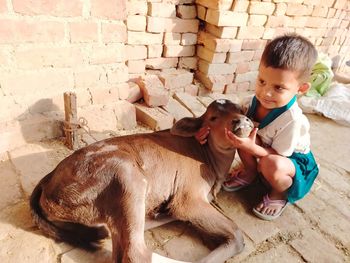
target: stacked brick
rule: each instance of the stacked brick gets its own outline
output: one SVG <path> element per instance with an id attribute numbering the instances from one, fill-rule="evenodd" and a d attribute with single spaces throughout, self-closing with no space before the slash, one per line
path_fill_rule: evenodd
<path id="1" fill-rule="evenodd" d="M 128 5 L 127 29 L 128 33 L 127 46 L 128 66 L 130 78 L 141 76 L 149 69 L 162 70 L 172 68 L 195 69 L 197 64 L 195 56 L 195 52 L 199 22 L 196 11 L 196 7 L 193 0 L 157 1 L 147 1 L 129 0 Z"/>
<path id="2" fill-rule="evenodd" d="M 339 55 L 342 60 L 340 64 L 340 71 L 350 70 L 345 68 L 345 61 L 350 60 L 350 34 L 349 30 L 350 16 L 350 1 L 342 0 L 338 1 L 332 0 L 319 1 L 315 0 L 300 0 L 296 1 L 286 0 L 258 1 L 230 0 L 196 0 L 198 17 L 205 23 L 204 29 L 199 32 L 198 37 L 197 55 L 199 59 L 196 77 L 210 90 L 215 92 L 232 93 L 242 90 L 255 90 L 255 81 L 261 55 L 267 41 L 279 35 L 289 32 L 295 32 L 305 36 L 313 42 L 319 51 L 325 52 L 331 57 Z"/>

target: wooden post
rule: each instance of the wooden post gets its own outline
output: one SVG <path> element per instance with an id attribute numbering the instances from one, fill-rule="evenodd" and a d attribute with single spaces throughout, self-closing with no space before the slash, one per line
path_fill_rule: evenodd
<path id="1" fill-rule="evenodd" d="M 79 145 L 77 133 L 78 126 L 77 111 L 76 94 L 73 92 L 65 92 L 64 95 L 65 120 L 64 127 L 64 128 L 66 139 L 66 144 L 69 149 L 75 150 L 79 148 Z"/>

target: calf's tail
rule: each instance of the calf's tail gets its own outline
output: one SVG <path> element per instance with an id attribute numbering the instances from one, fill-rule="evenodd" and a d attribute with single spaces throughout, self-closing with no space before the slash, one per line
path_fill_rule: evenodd
<path id="1" fill-rule="evenodd" d="M 42 231 L 48 236 L 53 239 L 57 241 L 65 242 L 76 247 L 82 248 L 86 250 L 93 251 L 100 247 L 100 241 L 108 236 L 108 230 L 104 227 L 92 227 L 77 223 L 72 222 L 60 221 L 50 221 L 43 212 L 40 204 L 40 200 L 42 192 L 43 185 L 49 180 L 53 173 L 50 173 L 40 181 L 33 191 L 30 198 L 30 208 L 32 217 L 34 222 L 38 227 Z"/>

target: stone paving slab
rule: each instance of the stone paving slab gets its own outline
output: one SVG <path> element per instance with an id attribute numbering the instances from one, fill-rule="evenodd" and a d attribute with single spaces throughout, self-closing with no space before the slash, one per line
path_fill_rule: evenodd
<path id="1" fill-rule="evenodd" d="M 276 247 L 274 247 L 270 249 L 265 252 L 255 255 L 257 256 L 252 257 L 246 261 L 244 262 L 247 263 L 260 263 L 264 262 L 273 263 L 279 263 L 283 262 L 294 263 L 299 263 L 304 262 L 301 257 L 294 252 L 293 252 L 289 246 L 283 244 Z"/>
<path id="2" fill-rule="evenodd" d="M 345 262 L 345 258 L 337 248 L 333 244 L 320 234 L 313 230 L 309 229 L 303 232 L 302 238 L 291 241 L 291 246 L 299 252 L 307 262 L 323 263 L 327 263 L 331 262 L 334 263 L 341 262 Z"/>
<path id="3" fill-rule="evenodd" d="M 241 262 L 350 262 L 350 216 L 350 209 L 349 144 L 345 143 L 344 134 L 349 134 L 350 128 L 338 124 L 319 116 L 310 115 L 312 143 L 314 153 L 321 166 L 321 172 L 310 194 L 296 204 L 287 208 L 281 217 L 272 222 L 266 222 L 254 217 L 251 211 L 252 207 L 258 202 L 266 190 L 258 185 L 253 185 L 236 193 L 220 192 L 217 201 L 227 216 L 234 220 L 244 233 L 246 247 L 242 253 L 227 261 L 228 263 Z M 48 262 L 61 263 L 110 262 L 111 252 L 111 239 L 106 239 L 102 249 L 94 253 L 89 253 L 62 243 L 57 243 L 43 235 L 31 221 L 28 203 L 28 198 L 35 184 L 71 152 L 59 141 L 48 141 L 40 143 L 31 143 L 0 156 L 0 262 L 13 263 L 22 262 L 35 263 Z M 195 260 L 207 254 L 210 250 L 210 244 L 186 223 L 174 222 L 145 232 L 146 244 L 157 253 L 189 261 Z M 109 137 L 105 134 L 99 138 Z"/>

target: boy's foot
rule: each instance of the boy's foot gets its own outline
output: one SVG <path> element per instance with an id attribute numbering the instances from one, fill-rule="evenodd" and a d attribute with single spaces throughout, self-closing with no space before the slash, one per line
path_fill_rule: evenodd
<path id="1" fill-rule="evenodd" d="M 262 202 L 258 204 L 254 209 L 253 207 L 253 213 L 258 217 L 264 220 L 269 220 L 267 221 L 273 220 L 279 217 L 287 206 L 288 202 L 287 201 L 282 199 L 280 200 L 273 200 L 269 198 L 268 194 L 266 194 L 263 198 Z"/>
<path id="2" fill-rule="evenodd" d="M 232 170 L 231 176 L 228 180 L 224 182 L 222 186 L 225 191 L 232 192 L 237 191 L 251 184 L 255 177 L 255 175 L 251 175 L 244 170 L 240 169 L 238 169 L 233 171 Z"/>

